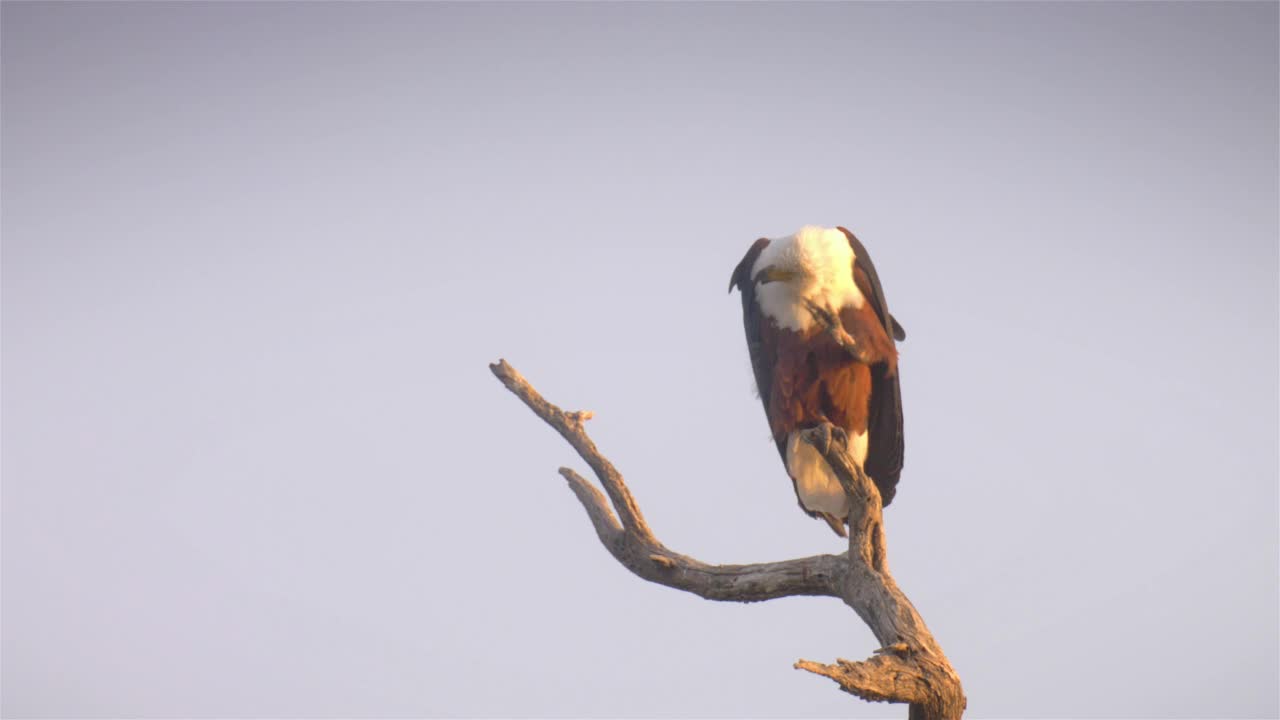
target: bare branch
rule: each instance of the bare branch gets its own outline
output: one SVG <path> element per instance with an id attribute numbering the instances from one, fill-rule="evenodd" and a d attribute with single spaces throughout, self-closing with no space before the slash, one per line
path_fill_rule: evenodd
<path id="1" fill-rule="evenodd" d="M 594 470 L 621 521 L 621 527 L 598 489 L 571 469 L 561 467 L 560 472 L 584 507 L 602 543 L 617 560 L 635 574 L 649 581 L 690 592 L 708 599 L 727 601 L 752 602 L 797 595 L 838 597 L 847 565 L 840 556 L 823 555 L 780 562 L 742 565 L 711 565 L 668 549 L 654 537 L 621 475 L 609 461 L 601 455 L 586 433 L 579 413 L 567 412 L 547 401 L 504 359 L 490 366 L 491 371 L 536 414 L 560 433 Z"/>
<path id="2" fill-rule="evenodd" d="M 910 717 L 925 720 L 953 720 L 961 717 L 966 704 L 960 681 L 918 613 L 892 579 L 887 568 L 880 495 L 874 484 L 848 455 L 845 437 L 827 426 L 805 431 L 801 437 L 815 446 L 833 468 L 850 498 L 849 552 L 841 555 L 821 555 L 779 562 L 738 565 L 710 565 L 668 549 L 654 537 L 618 470 L 601 454 L 585 432 L 584 422 L 592 416 L 589 412 L 566 412 L 548 402 L 504 359 L 489 367 L 508 389 L 564 437 L 593 470 L 608 497 L 570 468 L 559 469 L 583 506 L 602 544 L 622 565 L 641 578 L 714 600 L 748 602 L 800 595 L 839 597 L 868 624 L 881 646 L 866 662 L 839 660 L 833 666 L 801 659 L 794 667 L 833 679 L 846 691 L 866 700 L 911 703 Z M 851 337 L 846 349 L 856 353 Z"/>
<path id="3" fill-rule="evenodd" d="M 601 455 L 585 432 L 584 422 L 595 415 L 589 411 L 567 412 L 548 402 L 525 380 L 523 376 L 504 360 L 500 359 L 497 363 L 490 365 L 490 369 L 508 389 L 519 397 L 536 414 L 559 432 L 588 464 L 599 478 L 625 528 L 629 531 L 652 541 L 652 535 L 639 509 L 615 467 Z"/>
<path id="4" fill-rule="evenodd" d="M 882 503 L 878 488 L 852 459 L 847 448 L 847 437 L 833 433 L 829 424 L 800 432 L 802 439 L 815 447 L 834 470 L 850 500 L 849 526 L 850 554 L 859 553 L 871 570 L 887 575 L 887 564 L 884 550 L 885 544 L 882 527 Z"/>
<path id="5" fill-rule="evenodd" d="M 888 572 L 880 496 L 877 487 L 848 454 L 846 439 L 826 429 L 802 431 L 801 438 L 815 446 L 832 467 L 850 499 L 848 555 L 852 560 L 841 597 L 866 623 L 882 646 L 879 656 L 858 664 L 842 660 L 835 666 L 800 660 L 796 667 L 834 679 L 843 689 L 865 699 L 912 703 L 914 717 L 960 717 L 966 705 L 959 678 L 913 605 L 909 602 Z"/>
<path id="6" fill-rule="evenodd" d="M 583 505 L 601 541 L 607 548 L 618 540 L 623 531 L 603 494 L 593 485 L 570 468 L 562 467 L 558 471 L 568 482 L 571 489 Z"/>

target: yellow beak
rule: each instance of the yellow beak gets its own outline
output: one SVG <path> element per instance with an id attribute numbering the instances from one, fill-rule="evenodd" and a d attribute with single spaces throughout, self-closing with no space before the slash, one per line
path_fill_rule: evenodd
<path id="1" fill-rule="evenodd" d="M 774 266 L 769 266 L 762 269 L 754 278 L 754 282 L 758 284 L 765 284 L 778 281 L 789 281 L 798 277 L 799 273 L 791 270 L 781 269 Z"/>

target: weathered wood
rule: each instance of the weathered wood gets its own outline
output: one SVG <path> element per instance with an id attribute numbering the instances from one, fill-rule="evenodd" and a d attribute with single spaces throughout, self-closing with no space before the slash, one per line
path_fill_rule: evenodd
<path id="1" fill-rule="evenodd" d="M 959 678 L 919 615 L 888 573 L 880 496 L 874 484 L 849 458 L 843 434 L 826 427 L 804 432 L 804 439 L 814 445 L 834 468 L 850 498 L 849 549 L 846 553 L 746 565 L 711 565 L 670 550 L 653 536 L 621 474 L 599 451 L 584 430 L 590 412 L 566 412 L 546 400 L 504 359 L 489 366 L 497 378 L 538 416 L 563 436 L 594 472 L 605 493 L 570 468 L 559 469 L 585 510 L 601 542 L 619 563 L 643 579 L 718 601 L 752 602 L 799 595 L 840 597 L 870 628 L 881 646 L 869 660 L 854 662 L 841 659 L 830 665 L 800 659 L 794 667 L 831 678 L 844 690 L 866 700 L 909 703 L 912 720 L 954 720 L 962 716 L 966 703 Z"/>
<path id="2" fill-rule="evenodd" d="M 829 427 L 802 432 L 802 438 L 816 447 L 835 471 L 850 499 L 848 569 L 839 595 L 869 627 L 881 646 L 878 656 L 862 662 L 839 660 L 833 666 L 801 661 L 796 667 L 834 679 L 844 690 L 867 700 L 911 703 L 912 718 L 961 718 L 966 704 L 960 680 L 921 617 L 889 573 L 880 499 L 877 487 L 850 458 L 840 436 L 833 437 Z"/>

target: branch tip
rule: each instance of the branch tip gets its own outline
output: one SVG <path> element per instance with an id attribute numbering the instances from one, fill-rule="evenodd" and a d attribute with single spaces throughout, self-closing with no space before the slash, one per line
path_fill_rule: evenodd
<path id="1" fill-rule="evenodd" d="M 829 666 L 824 664 L 809 660 L 802 659 L 793 664 L 794 669 L 804 670 L 812 673 L 829 676 Z"/>
<path id="2" fill-rule="evenodd" d="M 509 375 L 513 369 L 505 359 L 500 358 L 497 362 L 488 364 L 491 371 L 495 376 L 502 377 Z"/>

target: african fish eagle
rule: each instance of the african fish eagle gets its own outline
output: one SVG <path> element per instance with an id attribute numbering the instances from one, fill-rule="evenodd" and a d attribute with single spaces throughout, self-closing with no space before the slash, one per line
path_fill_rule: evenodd
<path id="1" fill-rule="evenodd" d="M 903 463 L 903 423 L 895 341 L 905 339 L 905 332 L 889 312 L 875 268 L 860 241 L 847 228 L 805 227 L 789 237 L 756 240 L 734 271 L 729 288 L 741 290 L 747 342 L 757 386 L 773 436 L 803 511 L 824 520 L 843 538 L 849 510 L 848 499 L 832 469 L 813 446 L 801 440 L 798 432 L 828 422 L 847 433 L 849 453 L 876 485 L 886 507 L 893 498 Z M 837 319 L 853 342 L 852 352 L 834 339 L 815 311 Z"/>

